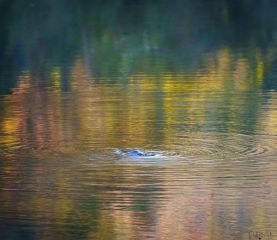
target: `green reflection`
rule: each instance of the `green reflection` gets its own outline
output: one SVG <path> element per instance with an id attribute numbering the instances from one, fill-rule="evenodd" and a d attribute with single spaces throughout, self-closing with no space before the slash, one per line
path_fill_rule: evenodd
<path id="1" fill-rule="evenodd" d="M 143 1 L 138 4 L 125 1 L 115 1 L 111 3 L 80 1 L 58 1 L 18 1 L 3 1 L 1 5 L 1 18 L 2 26 L 1 37 L 2 47 L 1 68 L 6 69 L 2 74 L 9 74 L 8 78 L 1 76 L 1 85 L 8 87 L 16 80 L 10 74 L 26 69 L 37 75 L 47 78 L 45 75 L 51 66 L 56 65 L 60 66 L 62 75 L 61 84 L 63 90 L 68 90 L 68 75 L 77 55 L 82 58 L 91 76 L 109 81 L 119 81 L 125 83 L 130 75 L 140 72 L 154 73 L 165 72 L 182 72 L 192 71 L 205 66 L 205 54 L 213 55 L 216 50 L 225 48 L 230 49 L 235 55 L 242 54 L 252 67 L 258 70 L 259 79 L 266 79 L 266 83 L 261 83 L 266 87 L 275 87 L 275 83 L 270 79 L 272 68 L 272 53 L 275 42 L 273 36 L 275 29 L 274 16 L 270 14 L 274 8 L 268 1 L 260 1 L 252 5 L 247 1 L 215 1 L 207 3 L 206 1 L 177 1 L 173 4 L 166 1 L 155 2 Z M 260 62 L 257 62 L 257 49 L 262 49 L 260 56 Z M 6 71 L 7 66 L 14 71 Z M 114 76 L 120 76 L 116 80 Z M 42 79 L 45 83 L 48 79 Z M 265 70 L 261 70 L 265 66 Z"/>

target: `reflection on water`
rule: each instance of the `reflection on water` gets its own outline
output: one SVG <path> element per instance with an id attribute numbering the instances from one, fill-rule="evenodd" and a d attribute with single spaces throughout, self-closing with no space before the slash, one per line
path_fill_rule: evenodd
<path id="1" fill-rule="evenodd" d="M 163 1 L 159 3 L 120 1 L 108 4 L 82 1 L 37 1 L 2 1 L 0 17 L 3 23 L 0 35 L 0 239 L 7 239 L 181 239 L 248 239 L 248 231 L 271 232 L 275 237 L 277 233 L 276 179 L 277 129 L 276 57 L 274 45 L 276 41 L 275 7 L 268 0 L 249 5 L 248 1 L 232 2 L 178 1 L 173 5 Z M 125 149 L 136 148 L 159 152 L 164 157 L 146 158 L 123 158 L 114 153 L 115 148 Z"/>

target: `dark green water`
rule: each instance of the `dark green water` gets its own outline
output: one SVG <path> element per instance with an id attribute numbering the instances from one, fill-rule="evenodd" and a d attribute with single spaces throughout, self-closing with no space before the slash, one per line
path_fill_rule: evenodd
<path id="1" fill-rule="evenodd" d="M 277 231 L 277 17 L 277 4 L 270 0 L 196 1 L 67 1 L 41 0 L 37 1 L 1 0 L 0 6 L 0 240 L 34 240 L 79 239 L 123 240 L 128 239 L 188 240 L 257 239 L 250 231 L 260 233 L 261 239 L 276 239 Z M 138 148 L 157 152 L 160 156 L 151 158 L 131 158 L 118 156 L 114 151 L 118 149 Z"/>

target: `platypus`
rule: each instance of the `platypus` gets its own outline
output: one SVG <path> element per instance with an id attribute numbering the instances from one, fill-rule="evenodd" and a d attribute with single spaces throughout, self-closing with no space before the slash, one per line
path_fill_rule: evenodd
<path id="1" fill-rule="evenodd" d="M 142 151 L 138 149 L 133 149 L 126 151 L 120 150 L 122 149 L 117 149 L 115 153 L 123 156 L 134 157 L 148 157 L 155 156 L 155 153 L 152 152 L 148 152 Z"/>

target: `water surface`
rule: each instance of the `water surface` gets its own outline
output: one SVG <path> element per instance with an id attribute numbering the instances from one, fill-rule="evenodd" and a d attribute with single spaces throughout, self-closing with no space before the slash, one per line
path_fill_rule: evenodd
<path id="1" fill-rule="evenodd" d="M 276 200 L 277 152 L 276 31 L 276 6 L 268 1 L 258 1 L 254 4 L 244 1 L 233 1 L 229 3 L 222 1 L 194 1 L 177 1 L 173 4 L 166 1 L 155 2 L 147 1 L 119 1 L 112 3 L 77 1 L 40 1 L 36 2 L 15 0 L 1 2 L 0 66 L 0 238 L 5 240 L 54 239 L 190 239 L 249 239 L 250 230 L 272 235 L 272 239 L 276 238 L 277 209 Z M 134 158 L 122 157 L 115 153 L 115 149 L 128 149 L 137 148 L 158 153 L 161 157 L 147 158 Z"/>

